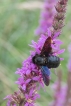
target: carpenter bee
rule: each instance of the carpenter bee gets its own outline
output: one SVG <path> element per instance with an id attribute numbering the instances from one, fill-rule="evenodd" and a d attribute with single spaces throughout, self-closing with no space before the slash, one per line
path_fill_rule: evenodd
<path id="1" fill-rule="evenodd" d="M 50 81 L 49 76 L 50 76 L 50 72 L 49 68 L 57 68 L 59 66 L 60 62 L 60 58 L 56 56 L 52 55 L 52 51 L 51 42 L 51 37 L 48 37 L 45 42 L 40 54 L 36 54 L 32 59 L 32 62 L 38 66 L 39 67 L 40 67 L 42 74 L 43 80 L 46 86 L 48 86 Z"/>
<path id="2" fill-rule="evenodd" d="M 32 59 L 33 63 L 39 66 L 47 66 L 49 68 L 57 68 L 59 66 L 60 62 L 60 58 L 56 56 L 52 55 L 47 56 L 49 57 L 43 56 L 36 54 Z"/>
<path id="3" fill-rule="evenodd" d="M 37 65 L 38 67 L 39 65 L 42 73 L 43 80 L 46 86 L 48 86 L 50 81 L 49 76 L 50 76 L 50 72 L 49 68 L 57 68 L 59 66 L 60 62 L 60 58 L 56 56 L 51 55 L 47 57 L 38 55 L 36 54 L 32 59 L 33 63 Z"/>

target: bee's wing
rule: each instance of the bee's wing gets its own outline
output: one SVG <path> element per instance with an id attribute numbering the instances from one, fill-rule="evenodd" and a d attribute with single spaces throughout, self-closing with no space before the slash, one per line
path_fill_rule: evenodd
<path id="1" fill-rule="evenodd" d="M 47 66 L 41 66 L 41 68 L 44 75 L 45 73 L 48 77 L 50 75 L 50 71 Z"/>
<path id="2" fill-rule="evenodd" d="M 43 80 L 46 86 L 48 86 L 50 81 L 49 77 L 50 75 L 50 71 L 47 66 L 41 66 L 41 69 Z"/>
<path id="3" fill-rule="evenodd" d="M 46 55 L 46 56 L 50 53 L 52 52 L 51 41 L 51 37 L 48 37 L 45 42 L 41 51 L 41 55 Z"/>

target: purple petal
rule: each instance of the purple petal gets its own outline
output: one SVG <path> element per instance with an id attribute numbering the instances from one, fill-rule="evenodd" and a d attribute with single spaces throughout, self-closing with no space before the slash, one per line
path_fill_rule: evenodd
<path id="1" fill-rule="evenodd" d="M 40 39 L 42 39 L 46 40 L 47 38 L 48 37 L 43 34 L 42 33 Z"/>
<path id="2" fill-rule="evenodd" d="M 61 61 L 65 60 L 63 59 L 65 58 L 60 58 Z"/>
<path id="3" fill-rule="evenodd" d="M 20 74 L 21 77 L 23 73 L 24 75 L 25 73 L 24 69 L 19 69 L 19 67 L 15 73 L 16 74 Z"/>
<path id="4" fill-rule="evenodd" d="M 51 44 L 52 49 L 58 50 L 59 46 L 57 45 L 55 45 Z"/>
<path id="5" fill-rule="evenodd" d="M 61 54 L 66 50 L 64 49 L 60 50 L 56 53 L 59 54 Z"/>
<path id="6" fill-rule="evenodd" d="M 9 100 L 8 99 L 7 106 L 11 106 L 11 101 Z"/>
<path id="7" fill-rule="evenodd" d="M 13 106 L 17 106 L 15 103 Z"/>
<path id="8" fill-rule="evenodd" d="M 31 71 L 32 70 L 27 70 L 26 73 L 26 75 L 29 75 Z"/>
<path id="9" fill-rule="evenodd" d="M 33 57 L 35 55 L 35 51 L 30 51 L 30 53 Z"/>
<path id="10" fill-rule="evenodd" d="M 58 39 L 57 39 L 52 40 L 56 43 L 54 44 L 56 44 L 60 45 L 64 43 L 62 41 Z"/>
<path id="11" fill-rule="evenodd" d="M 25 83 L 28 84 L 31 80 L 32 79 L 27 79 Z"/>
<path id="12" fill-rule="evenodd" d="M 24 106 L 29 106 L 29 105 L 28 101 Z"/>
<path id="13" fill-rule="evenodd" d="M 39 55 L 41 51 L 37 48 L 36 47 L 36 51 Z"/>
<path id="14" fill-rule="evenodd" d="M 34 91 L 34 89 L 31 89 L 29 95 L 31 97 Z"/>
<path id="15" fill-rule="evenodd" d="M 30 103 L 29 106 L 34 106 L 34 104 L 32 103 Z"/>
<path id="16" fill-rule="evenodd" d="M 50 29 L 47 29 L 48 33 L 48 37 L 51 37 L 51 33 Z"/>
<path id="17" fill-rule="evenodd" d="M 40 80 L 39 79 L 39 76 L 34 77 L 32 79 L 36 81 Z"/>
<path id="18" fill-rule="evenodd" d="M 44 85 L 45 86 L 43 81 L 41 82 L 40 83 L 40 87 L 44 89 Z"/>
<path id="19" fill-rule="evenodd" d="M 4 99 L 9 99 L 11 96 L 12 95 L 8 95 L 3 99 L 6 100 Z"/>
<path id="20" fill-rule="evenodd" d="M 55 33 L 55 35 L 53 36 L 53 40 L 54 39 L 59 36 L 60 32 L 59 32 Z"/>
<path id="21" fill-rule="evenodd" d="M 23 80 L 25 79 L 21 77 L 17 79 L 19 80 L 14 83 L 19 84 L 20 84 L 20 85 L 26 81 Z"/>
<path id="22" fill-rule="evenodd" d="M 32 39 L 32 44 L 35 46 L 37 46 L 37 43 L 33 40 Z"/>
<path id="23" fill-rule="evenodd" d="M 21 73 L 21 69 L 19 68 L 17 68 L 17 72 L 16 70 L 15 74 L 20 74 Z"/>
<path id="24" fill-rule="evenodd" d="M 33 40 L 32 41 L 32 45 L 28 45 L 34 48 L 37 48 L 38 44 Z"/>
<path id="25" fill-rule="evenodd" d="M 38 98 L 40 98 L 40 95 L 38 94 L 34 94 L 36 95 L 32 98 L 35 100 Z"/>
<path id="26" fill-rule="evenodd" d="M 29 95 L 27 94 L 25 94 L 25 98 L 28 99 L 29 97 Z"/>
<path id="27" fill-rule="evenodd" d="M 26 86 L 27 85 L 23 84 L 22 89 L 25 90 L 26 90 Z"/>

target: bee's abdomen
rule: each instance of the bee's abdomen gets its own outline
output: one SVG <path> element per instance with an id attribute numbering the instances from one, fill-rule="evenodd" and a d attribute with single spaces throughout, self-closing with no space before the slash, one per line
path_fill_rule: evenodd
<path id="1" fill-rule="evenodd" d="M 60 58 L 56 56 L 51 55 L 47 57 L 47 64 L 48 68 L 57 68 L 60 64 Z"/>

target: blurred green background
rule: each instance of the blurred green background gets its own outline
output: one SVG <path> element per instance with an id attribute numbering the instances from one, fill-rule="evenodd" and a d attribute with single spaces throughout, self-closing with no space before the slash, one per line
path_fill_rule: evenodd
<path id="1" fill-rule="evenodd" d="M 22 61 L 28 57 L 30 53 L 31 48 L 27 45 L 30 44 L 32 39 L 34 39 L 36 42 L 38 38 L 37 36 L 34 36 L 34 31 L 37 27 L 39 23 L 38 23 L 40 15 L 40 13 L 41 9 L 37 8 L 31 9 L 29 7 L 26 9 L 25 9 L 20 5 L 26 2 L 27 3 L 29 3 L 30 0 L 0 0 L 0 106 L 6 106 L 6 101 L 3 100 L 3 98 L 7 95 L 12 93 L 16 90 L 18 89 L 16 84 L 15 83 L 18 77 L 19 76 L 15 74 L 16 69 L 22 65 Z M 65 25 L 63 29 L 62 36 L 61 34 L 60 38 L 64 43 L 61 48 L 65 48 L 66 50 L 64 54 L 60 56 L 64 58 L 64 61 L 61 62 L 61 66 L 59 68 L 62 70 L 63 74 L 63 81 L 66 81 L 67 75 L 67 68 L 66 66 L 69 56 L 67 49 L 69 43 L 70 45 L 71 39 L 71 0 L 69 0 L 67 8 L 66 18 L 65 21 Z M 41 89 L 39 93 L 40 93 L 41 97 L 37 102 L 40 106 L 47 106 L 47 104 L 51 101 L 53 97 L 52 95 L 53 91 L 51 90 L 50 92 L 50 86 L 48 87 L 46 87 L 46 92 L 43 92 L 45 91 Z M 51 85 L 57 78 L 52 69 L 52 73 L 51 75 L 52 79 L 51 80 Z M 35 1 L 37 0 L 34 0 L 31 2 Z M 38 1 L 42 1 L 44 0 L 40 0 Z"/>

